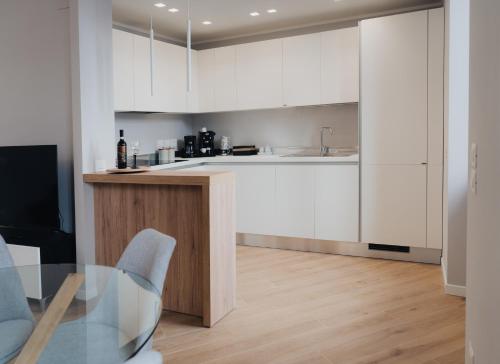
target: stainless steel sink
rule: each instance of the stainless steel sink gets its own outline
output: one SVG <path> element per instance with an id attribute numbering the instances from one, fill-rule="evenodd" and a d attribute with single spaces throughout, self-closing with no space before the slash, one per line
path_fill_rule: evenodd
<path id="1" fill-rule="evenodd" d="M 291 154 L 283 155 L 283 157 L 348 157 L 357 154 L 357 152 L 355 151 L 342 151 L 328 152 L 323 154 L 322 155 L 320 151 L 311 152 L 313 151 L 308 151 L 304 152 L 296 153 Z"/>

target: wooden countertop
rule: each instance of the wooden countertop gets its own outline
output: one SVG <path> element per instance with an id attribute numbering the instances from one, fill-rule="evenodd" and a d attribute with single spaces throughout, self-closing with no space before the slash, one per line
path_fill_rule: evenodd
<path id="1" fill-rule="evenodd" d="M 173 185 L 209 185 L 223 183 L 229 179 L 234 179 L 234 173 L 227 171 L 194 171 L 178 170 L 174 171 L 168 170 L 158 170 L 132 174 L 112 174 L 104 172 L 99 172 L 88 174 L 84 174 L 84 182 L 89 183 L 128 184 Z"/>

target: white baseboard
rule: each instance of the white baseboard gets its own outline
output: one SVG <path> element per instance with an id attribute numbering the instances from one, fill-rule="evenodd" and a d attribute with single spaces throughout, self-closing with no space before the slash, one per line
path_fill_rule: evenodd
<path id="1" fill-rule="evenodd" d="M 466 287 L 457 285 L 449 284 L 447 281 L 447 267 L 442 257 L 441 262 L 441 264 L 443 276 L 444 290 L 446 294 L 462 297 L 466 297 Z"/>

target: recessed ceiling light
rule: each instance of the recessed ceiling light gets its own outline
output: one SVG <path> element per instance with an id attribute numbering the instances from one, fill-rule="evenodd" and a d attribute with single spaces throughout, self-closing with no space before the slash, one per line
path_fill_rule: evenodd
<path id="1" fill-rule="evenodd" d="M 205 25 L 211 25 L 212 23 L 212 21 L 211 21 L 205 20 L 207 21 L 203 21 L 202 24 Z"/>
<path id="2" fill-rule="evenodd" d="M 250 16 L 255 17 L 260 15 L 260 13 L 258 12 L 252 12 L 251 11 Z"/>
<path id="3" fill-rule="evenodd" d="M 176 13 L 179 12 L 179 9 L 175 8 L 170 8 L 168 11 L 172 13 Z"/>
<path id="4" fill-rule="evenodd" d="M 277 13 L 277 10 L 275 9 L 268 9 L 267 12 L 268 13 L 272 14 L 273 13 Z"/>
<path id="5" fill-rule="evenodd" d="M 154 6 L 160 8 L 166 7 L 166 4 L 159 2 L 160 3 L 155 3 Z"/>

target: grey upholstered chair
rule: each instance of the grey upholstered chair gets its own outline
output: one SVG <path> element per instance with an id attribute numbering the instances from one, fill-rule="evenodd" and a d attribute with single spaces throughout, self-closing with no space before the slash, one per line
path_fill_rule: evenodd
<path id="1" fill-rule="evenodd" d="M 34 327 L 34 319 L 30 310 L 19 275 L 14 269 L 7 269 L 14 267 L 14 263 L 4 240 L 0 235 L 0 270 L 2 270 L 0 284 L 0 364 L 8 363 L 20 350 L 31 334 Z"/>
<path id="2" fill-rule="evenodd" d="M 149 280 L 157 290 L 158 294 L 162 294 L 170 260 L 176 245 L 175 239 L 152 229 L 146 229 L 137 234 L 129 244 L 119 261 L 116 267 L 129 272 L 134 273 Z M 151 338 L 143 347 L 139 356 L 145 355 L 151 359 L 144 358 L 144 363 L 162 363 L 161 354 L 152 351 L 153 342 Z"/>
<path id="3" fill-rule="evenodd" d="M 122 363 L 123 359 L 116 356 L 116 351 L 105 349 L 111 345 L 116 345 L 118 338 L 122 333 L 119 329 L 118 316 L 116 309 L 118 305 L 116 292 L 117 288 L 117 277 L 113 275 L 107 284 L 106 289 L 95 308 L 84 318 L 61 325 L 54 336 L 49 346 L 42 355 L 39 364 L 50 364 L 64 362 L 64 358 L 72 357 L 70 353 L 61 353 L 60 348 L 65 347 L 78 349 L 83 337 L 88 342 L 92 340 L 91 346 L 96 348 L 95 353 L 88 353 L 88 355 L 96 355 L 95 359 L 87 357 L 85 363 L 104 363 L 115 364 Z M 117 264 L 117 268 L 133 275 L 129 275 L 134 280 L 134 274 L 146 279 L 151 283 L 157 293 L 161 296 L 170 260 L 176 245 L 175 239 L 151 229 L 147 229 L 137 234 L 131 241 Z M 142 346 L 138 355 L 125 363 L 130 364 L 142 363 L 147 364 L 162 364 L 161 354 L 152 351 L 152 340 L 150 339 Z M 138 285 L 144 283 L 137 280 Z M 68 344 L 69 339 L 74 342 Z"/>

